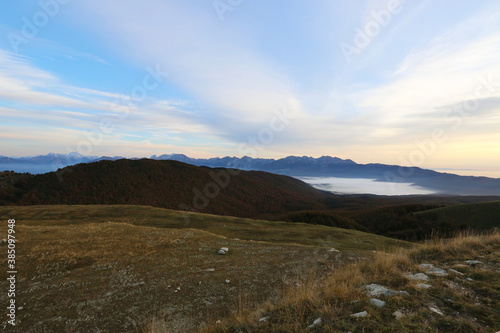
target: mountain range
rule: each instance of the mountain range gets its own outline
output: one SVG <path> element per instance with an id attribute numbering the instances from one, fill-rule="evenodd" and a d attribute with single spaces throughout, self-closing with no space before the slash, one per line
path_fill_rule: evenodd
<path id="1" fill-rule="evenodd" d="M 296 178 L 262 171 L 245 171 L 236 169 L 201 167 L 177 161 L 145 159 L 134 160 L 121 159 L 116 161 L 105 160 L 66 167 L 54 172 L 36 175 L 10 172 L 0 172 L 0 206 L 69 205 L 144 205 L 183 211 L 185 218 L 191 212 L 239 217 L 319 224 L 374 232 L 383 235 L 409 240 L 423 239 L 435 232 L 455 232 L 461 223 L 450 224 L 446 217 L 435 223 L 433 214 L 416 216 L 416 212 L 458 204 L 498 201 L 499 196 L 386 196 L 364 195 L 339 195 L 319 190 Z M 484 210 L 495 213 L 487 215 L 487 220 L 497 221 L 496 205 Z"/>
<path id="2" fill-rule="evenodd" d="M 173 160 L 197 166 L 203 166 L 221 168 L 229 168 L 245 170 L 263 171 L 296 177 L 306 176 L 313 177 L 332 177 L 372 179 L 383 182 L 398 182 L 409 183 L 430 189 L 442 194 L 465 195 L 500 195 L 500 179 L 484 177 L 462 176 L 414 167 L 406 167 L 374 163 L 366 164 L 359 164 L 349 159 L 343 159 L 336 157 L 324 156 L 317 158 L 302 156 L 291 156 L 280 159 L 274 159 L 254 158 L 246 156 L 240 158 L 236 157 L 230 157 L 201 159 L 191 158 L 183 154 L 166 154 L 158 156 L 154 155 L 149 158 L 155 160 Z M 0 166 L 7 168 L 17 166 L 21 168 L 13 171 L 22 171 L 22 165 L 37 166 L 41 168 L 42 172 L 54 171 L 60 168 L 81 163 L 87 163 L 105 160 L 117 160 L 125 158 L 117 156 L 112 157 L 106 156 L 84 156 L 75 152 L 67 154 L 51 154 L 37 156 L 16 158 L 0 156 Z"/>

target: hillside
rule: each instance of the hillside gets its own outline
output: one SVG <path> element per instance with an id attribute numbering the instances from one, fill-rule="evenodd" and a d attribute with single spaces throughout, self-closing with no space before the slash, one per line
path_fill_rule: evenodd
<path id="1" fill-rule="evenodd" d="M 482 332 L 497 332 L 500 327 L 500 241 L 500 233 L 496 231 L 488 234 L 459 234 L 450 239 L 436 239 L 419 244 L 412 248 L 376 253 L 356 262 L 346 263 L 326 276 L 314 275 L 302 284 L 290 287 L 282 298 L 265 304 L 243 314 L 239 313 L 217 325 L 204 329 L 202 333 L 237 332 L 271 333 L 286 332 L 416 332 L 420 333 L 443 332 L 469 333 Z M 168 332 L 170 328 L 158 316 L 150 322 L 148 333 Z"/>
<path id="2" fill-rule="evenodd" d="M 52 204 L 122 204 L 145 205 L 172 209 L 196 211 L 214 214 L 247 217 L 256 217 L 267 214 L 274 214 L 278 212 L 311 209 L 325 209 L 329 194 L 320 191 L 295 178 L 256 171 L 242 171 L 231 169 L 214 169 L 203 167 L 198 167 L 175 161 L 130 160 L 102 161 L 68 167 L 58 171 L 26 178 L 17 184 L 18 199 L 12 202 L 21 205 Z"/>
<path id="3" fill-rule="evenodd" d="M 416 216 L 426 218 L 431 220 L 435 223 L 445 223 L 457 226 L 461 226 L 481 230 L 500 227 L 500 201 L 489 202 L 458 205 L 433 209 L 422 212 L 415 213 Z"/>
<path id="4" fill-rule="evenodd" d="M 496 233 L 481 235 L 461 235 L 452 239 L 413 244 L 358 231 L 298 223 L 275 222 L 190 213 L 187 221 L 182 212 L 143 206 L 108 205 L 62 206 L 0 206 L 0 217 L 15 218 L 17 260 L 16 327 L 8 327 L 7 332 L 24 333 L 59 332 L 146 333 L 219 332 L 495 332 L 500 326 L 500 297 L 500 235 Z M 216 254 L 221 247 L 229 247 L 228 255 Z M 7 293 L 0 293 L 0 303 L 7 304 Z M 0 233 L 6 235 L 7 224 L 1 224 Z M 0 320 L 0 329 L 6 329 L 6 318 Z M 0 287 L 6 291 L 7 281 L 1 280 Z M 7 258 L 3 256 L 0 265 L 5 267 Z M 368 294 L 374 284 L 388 289 L 378 287 Z M 7 245 L 0 241 L 0 248 L 5 249 Z"/>
<path id="5" fill-rule="evenodd" d="M 144 205 L 186 211 L 200 212 L 219 215 L 310 223 L 366 231 L 403 240 L 414 241 L 425 239 L 436 232 L 444 236 L 450 235 L 463 228 L 462 223 L 450 223 L 455 215 L 469 216 L 465 214 L 458 214 L 436 220 L 434 214 L 413 214 L 440 207 L 497 200 L 499 197 L 399 196 L 350 195 L 336 195 L 318 190 L 295 178 L 258 171 L 243 171 L 230 169 L 199 167 L 171 160 L 125 160 L 102 161 L 68 167 L 55 172 L 39 175 L 21 174 L 10 172 L 0 172 L 0 205 L 103 204 L 109 205 L 120 204 Z M 498 220 L 493 216 L 483 215 L 482 222 L 496 227 Z M 475 228 L 474 224 L 464 224 Z"/>
<path id="6" fill-rule="evenodd" d="M 7 332 L 31 333 L 60 332 L 140 332 L 142 327 L 155 316 L 164 316 L 169 326 L 168 332 L 190 332 L 272 299 L 281 297 L 283 288 L 301 282 L 305 275 L 314 272 L 323 274 L 343 261 L 356 260 L 365 253 L 377 250 L 411 245 L 404 242 L 357 231 L 295 223 L 273 222 L 191 213 L 187 224 L 182 212 L 142 206 L 21 206 L 0 207 L 0 217 L 16 218 L 16 266 L 18 273 L 16 301 L 18 326 L 8 327 Z M 222 247 L 229 247 L 229 253 L 223 256 L 216 253 Z M 0 294 L 0 304 L 8 303 L 7 292 Z M 0 234 L 7 235 L 7 223 L 0 225 Z M 7 256 L 1 256 L 0 265 L 6 267 Z M 0 320 L 0 330 L 4 329 L 7 316 Z M 7 281 L 2 279 L 0 289 L 7 290 Z M 6 252 L 7 244 L 0 242 L 0 249 Z"/>

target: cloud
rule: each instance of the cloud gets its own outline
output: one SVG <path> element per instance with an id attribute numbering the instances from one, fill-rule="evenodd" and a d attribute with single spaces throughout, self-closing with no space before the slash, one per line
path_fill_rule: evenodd
<path id="1" fill-rule="evenodd" d="M 97 100 L 88 100 L 92 94 L 90 90 L 86 94 L 85 98 L 73 98 L 66 95 L 66 92 L 71 92 L 73 88 L 60 82 L 58 78 L 51 73 L 38 68 L 32 65 L 29 58 L 0 49 L 0 98 L 6 101 L 11 101 L 30 106 L 53 106 L 75 108 L 82 108 L 103 110 L 108 108 Z"/>
<path id="2" fill-rule="evenodd" d="M 498 15 L 494 13 L 487 16 L 481 15 L 458 25 L 453 29 L 437 37 L 422 48 L 414 50 L 406 56 L 387 83 L 352 94 L 351 99 L 359 102 L 355 104 L 367 114 L 375 115 L 380 126 L 420 129 L 420 134 L 425 133 L 430 126 L 447 127 L 445 119 L 460 116 L 460 107 L 467 114 L 466 118 L 471 121 L 499 109 L 497 101 L 500 96 L 500 32 L 498 24 L 491 24 Z M 428 123 L 433 117 L 436 123 Z"/>
<path id="3" fill-rule="evenodd" d="M 298 111 L 301 106 L 293 90 L 293 82 L 286 74 L 277 70 L 269 60 L 258 52 L 247 38 L 252 38 L 243 33 L 238 26 L 225 21 L 223 25 L 212 7 L 208 9 L 190 2 L 178 3 L 170 1 L 147 0 L 138 7 L 135 3 L 126 1 L 112 1 L 106 2 L 90 1 L 81 4 L 90 16 L 94 17 L 103 29 L 112 32 L 108 39 L 115 39 L 127 55 L 144 64 L 159 65 L 169 73 L 169 78 L 205 104 L 205 113 L 224 118 L 223 126 L 238 126 L 244 131 L 246 126 L 260 123 L 268 118 L 273 109 L 285 103 L 295 106 Z M 218 120 L 214 119 L 209 123 L 214 128 L 221 126 Z"/>
<path id="4" fill-rule="evenodd" d="M 126 95 L 74 86 L 65 83 L 54 74 L 35 67 L 29 58 L 0 49 L 0 115 L 6 128 L 0 138 L 3 147 L 13 147 L 13 151 L 18 147 L 27 147 L 26 143 L 32 141 L 31 147 L 59 147 L 59 151 L 69 152 L 67 146 L 72 145 L 74 151 L 83 140 L 92 141 L 89 136 L 104 138 L 93 149 L 109 152 L 108 145 L 122 148 L 131 143 L 136 144 L 149 138 L 153 141 L 172 138 L 180 144 L 185 144 L 197 140 L 207 142 L 209 138 L 213 140 L 213 136 L 194 111 L 189 111 L 189 103 L 180 99 L 168 100 L 160 100 L 150 97 L 138 100 Z M 103 123 L 112 130 L 102 131 Z M 155 143 L 159 148 L 162 144 Z"/>

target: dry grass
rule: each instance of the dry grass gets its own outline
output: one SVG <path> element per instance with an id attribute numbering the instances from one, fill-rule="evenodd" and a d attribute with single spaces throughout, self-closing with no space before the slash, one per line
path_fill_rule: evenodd
<path id="1" fill-rule="evenodd" d="M 415 260 L 433 260 L 441 258 L 467 258 L 473 256 L 477 256 L 479 252 L 492 245 L 500 243 L 500 231 L 496 228 L 488 232 L 481 233 L 470 231 L 465 231 L 457 233 L 454 238 L 434 238 L 425 242 L 418 248 L 410 252 L 410 257 Z"/>
<path id="2" fill-rule="evenodd" d="M 396 247 L 407 243 L 356 231 L 294 223 L 260 221 L 192 213 L 189 225 L 184 221 L 183 213 L 148 207 L 124 206 L 31 206 L 27 207 L 0 207 L 0 215 L 16 219 L 17 255 L 19 276 L 17 302 L 23 309 L 18 311 L 19 326 L 9 331 L 22 333 L 99 331 L 103 332 L 182 332 L 193 331 L 232 316 L 236 322 L 244 322 L 250 313 L 270 299 L 274 301 L 280 297 L 287 286 L 306 283 L 306 273 L 323 275 L 338 265 L 350 255 L 354 256 L 382 247 Z M 228 255 L 220 256 L 216 251 L 225 245 L 231 249 Z M 0 293 L 0 304 L 7 304 L 7 293 Z M 333 247 L 343 250 L 341 255 L 328 251 Z M 0 226 L 0 234 L 6 235 L 6 222 Z M 0 286 L 5 291 L 7 280 L 1 279 Z M 4 328 L 6 317 L 0 321 L 0 331 Z M 0 258 L 0 265 L 5 266 L 7 257 Z"/>
<path id="3" fill-rule="evenodd" d="M 179 212 L 144 207 L 124 206 L 46 206 L 42 207 L 2 207 L 0 214 L 17 219 L 16 230 L 20 276 L 18 301 L 25 309 L 18 311 L 20 326 L 11 332 L 80 332 L 85 331 L 154 333 L 195 331 L 208 332 L 490 332 L 500 328 L 500 234 L 497 230 L 487 234 L 460 234 L 452 239 L 433 239 L 409 248 L 407 243 L 355 231 L 319 226 L 248 220 L 193 214 L 188 228 Z M 464 276 L 431 277 L 432 288 L 424 291 L 415 287 L 417 283 L 406 278 L 404 274 L 420 272 L 419 263 L 431 263 L 443 268 L 459 270 Z M 382 310 L 371 306 L 362 288 L 369 283 L 377 283 L 392 289 L 408 291 L 410 297 L 396 296 L 382 299 L 388 303 Z M 355 320 L 350 314 L 368 310 L 369 317 Z M 407 316 L 399 322 L 393 318 L 392 311 L 403 311 Z M 219 256 L 216 249 L 227 245 L 231 250 L 229 255 Z M 428 310 L 431 303 L 438 307 L 446 314 L 440 316 Z M 485 265 L 466 266 L 464 260 L 481 260 Z M 312 329 L 307 328 L 320 316 L 323 322 Z M 6 294 L 0 294 L 0 304 L 6 302 Z M 6 234 L 4 224 L 0 232 Z M 6 265 L 4 256 L 0 263 Z M 5 280 L 0 283 L 4 290 Z"/>
<path id="4" fill-rule="evenodd" d="M 336 332 L 340 331 L 365 332 L 487 332 L 500 327 L 500 313 L 498 307 L 500 297 L 500 232 L 495 230 L 488 233 L 477 234 L 471 233 L 461 233 L 450 239 L 433 239 L 420 244 L 412 249 L 399 249 L 388 252 L 373 253 L 368 257 L 355 262 L 346 263 L 326 276 L 309 276 L 304 284 L 290 287 L 279 301 L 266 305 L 266 308 L 255 311 L 244 320 L 240 317 L 235 321 L 223 327 L 219 326 L 202 330 L 206 333 L 221 332 Z M 434 277 L 428 282 L 434 286 L 427 291 L 416 288 L 418 281 L 407 279 L 406 274 L 419 272 L 418 263 L 432 263 L 438 266 L 448 268 L 460 266 L 465 259 L 479 259 L 484 261 L 488 260 L 488 265 L 480 268 L 463 268 L 464 276 Z M 395 290 L 407 290 L 411 297 L 395 296 L 388 298 L 380 297 L 388 303 L 382 310 L 369 305 L 369 298 L 363 291 L 363 287 L 371 283 L 377 283 Z M 350 314 L 367 310 L 370 316 L 362 320 L 351 318 Z M 395 320 L 391 313 L 399 309 L 407 315 L 403 320 Z M 430 305 L 438 306 L 448 315 L 440 316 L 428 309 Z M 307 328 L 317 318 L 322 318 L 322 323 L 311 329 Z M 259 322 L 257 316 L 270 318 L 265 322 Z M 471 275 L 473 280 L 464 280 Z"/>

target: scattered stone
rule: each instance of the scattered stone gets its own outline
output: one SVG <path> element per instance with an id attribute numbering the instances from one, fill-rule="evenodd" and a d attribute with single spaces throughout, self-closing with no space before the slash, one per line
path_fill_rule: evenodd
<path id="1" fill-rule="evenodd" d="M 403 319 L 401 318 L 405 317 L 405 314 L 398 310 L 392 313 L 392 315 L 398 320 Z"/>
<path id="2" fill-rule="evenodd" d="M 426 274 L 422 273 L 419 273 L 415 274 L 410 274 L 406 275 L 408 278 L 412 280 L 427 281 L 429 280 L 429 278 Z"/>
<path id="3" fill-rule="evenodd" d="M 221 320 L 217 320 L 216 323 L 218 325 L 222 324 L 221 323 Z"/>
<path id="4" fill-rule="evenodd" d="M 258 320 L 260 322 L 267 322 L 269 318 L 270 317 L 263 317 Z"/>
<path id="5" fill-rule="evenodd" d="M 227 278 L 225 281 L 226 284 L 229 284 L 230 282 L 229 278 L 228 280 Z"/>
<path id="6" fill-rule="evenodd" d="M 471 278 L 469 277 L 465 279 L 468 281 L 475 281 Z"/>
<path id="7" fill-rule="evenodd" d="M 431 285 L 423 283 L 418 283 L 417 286 L 417 288 L 422 289 L 428 289 L 432 287 Z"/>
<path id="8" fill-rule="evenodd" d="M 357 318 L 361 318 L 369 316 L 368 315 L 367 311 L 363 311 L 358 313 L 352 314 L 351 313 L 351 317 Z"/>
<path id="9" fill-rule="evenodd" d="M 449 269 L 448 271 L 456 274 L 459 275 L 463 276 L 465 274 L 463 273 L 462 273 L 454 269 Z"/>
<path id="10" fill-rule="evenodd" d="M 468 260 L 464 262 L 469 265 L 473 265 L 474 267 L 474 265 L 483 264 L 483 262 L 476 260 Z"/>
<path id="11" fill-rule="evenodd" d="M 443 312 L 439 309 L 436 307 L 434 307 L 430 306 L 429 309 L 433 312 L 442 316 L 444 316 Z"/>
<path id="12" fill-rule="evenodd" d="M 321 323 L 322 321 L 321 317 L 320 317 L 315 320 L 313 322 L 308 328 L 313 328 L 317 325 Z"/>
<path id="13" fill-rule="evenodd" d="M 338 249 L 332 248 L 328 251 L 331 252 L 340 252 Z"/>
<path id="14" fill-rule="evenodd" d="M 435 275 L 436 276 L 445 276 L 449 274 L 444 270 L 440 268 L 434 267 L 434 265 L 432 264 L 421 264 L 418 266 L 422 269 L 425 269 L 427 274 Z"/>
<path id="15" fill-rule="evenodd" d="M 448 274 L 444 269 L 438 268 L 432 268 L 428 270 L 427 269 L 427 273 L 432 275 L 439 276 L 447 276 Z"/>
<path id="16" fill-rule="evenodd" d="M 383 295 L 388 297 L 400 294 L 401 295 L 410 295 L 405 291 L 396 291 L 392 290 L 380 285 L 376 284 L 372 284 L 365 286 L 366 293 L 366 295 L 374 297 Z"/>
<path id="17" fill-rule="evenodd" d="M 229 250 L 227 247 L 221 247 L 219 251 L 218 250 L 218 254 L 223 255 L 227 254 Z"/>
<path id="18" fill-rule="evenodd" d="M 386 304 L 387 303 L 383 301 L 375 298 L 371 298 L 373 299 L 370 299 L 370 303 L 375 306 L 379 308 L 381 308 L 385 306 Z"/>

